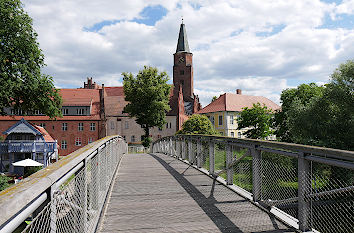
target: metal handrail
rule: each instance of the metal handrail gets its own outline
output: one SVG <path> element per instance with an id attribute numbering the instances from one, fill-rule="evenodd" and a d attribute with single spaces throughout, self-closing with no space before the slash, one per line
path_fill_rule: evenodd
<path id="1" fill-rule="evenodd" d="M 59 186 L 68 180 L 74 173 L 86 166 L 86 161 L 98 153 L 104 147 L 115 145 L 120 147 L 120 151 L 117 152 L 118 154 L 127 153 L 127 145 L 121 136 L 109 136 L 94 142 L 74 152 L 55 163 L 35 173 L 21 182 L 5 190 L 0 193 L 0 212 L 2 213 L 0 216 L 0 232 L 12 232 L 16 227 L 22 223 L 25 218 L 45 202 L 50 202 Z"/>
<path id="2" fill-rule="evenodd" d="M 267 205 L 272 213 L 294 227 L 303 231 L 311 230 L 314 225 L 312 218 L 312 200 L 316 201 L 320 198 L 338 198 L 338 194 L 342 199 L 353 198 L 354 185 L 349 182 L 343 186 L 339 186 L 338 180 L 334 180 L 330 190 L 316 189 L 316 180 L 313 180 L 312 167 L 312 162 L 328 165 L 336 168 L 345 169 L 354 176 L 354 151 L 350 151 L 289 143 L 251 139 L 243 139 L 221 136 L 199 135 L 176 135 L 162 138 L 155 141 L 152 146 L 152 150 L 154 153 L 158 152 L 174 156 L 185 161 L 226 185 L 241 195 L 262 206 Z M 268 164 L 263 165 L 262 152 L 266 152 L 280 155 L 297 160 L 297 164 L 294 168 L 297 173 L 296 177 L 292 178 L 296 180 L 297 190 L 297 196 L 285 196 L 288 194 L 280 195 L 281 198 L 263 199 L 262 194 L 263 190 L 262 181 L 264 179 L 263 175 L 262 167 Z M 253 158 L 247 162 L 251 165 L 249 177 L 251 177 L 251 193 L 233 184 L 234 168 L 247 156 L 251 156 Z M 215 171 L 215 145 L 222 144 L 226 155 L 225 162 L 221 170 Z M 277 207 L 280 205 L 286 205 L 292 203 L 296 203 L 298 212 L 293 215 L 289 218 L 290 215 Z M 238 158 L 233 157 L 232 147 L 247 149 L 247 152 Z M 209 171 L 206 171 L 203 167 L 202 156 L 209 156 Z M 350 203 L 346 211 L 342 216 L 348 216 L 351 207 Z M 209 154 L 205 155 L 202 147 L 206 148 L 209 147 Z M 278 165 L 271 161 L 271 166 L 276 169 Z M 222 179 L 219 175 L 226 173 L 226 178 Z M 354 223 L 349 223 L 348 228 L 354 227 Z M 277 171 L 273 170 L 275 177 Z"/>

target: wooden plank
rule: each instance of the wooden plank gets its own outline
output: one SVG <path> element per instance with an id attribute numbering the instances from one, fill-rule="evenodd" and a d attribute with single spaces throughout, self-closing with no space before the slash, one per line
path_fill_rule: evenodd
<path id="1" fill-rule="evenodd" d="M 99 230 L 101 233 L 110 232 L 225 232 L 296 232 L 277 220 L 271 215 L 263 211 L 248 201 L 224 186 L 214 182 L 211 178 L 203 174 L 197 170 L 171 157 L 160 154 L 149 155 L 145 154 L 128 154 L 123 159 L 117 175 L 102 223 Z"/>

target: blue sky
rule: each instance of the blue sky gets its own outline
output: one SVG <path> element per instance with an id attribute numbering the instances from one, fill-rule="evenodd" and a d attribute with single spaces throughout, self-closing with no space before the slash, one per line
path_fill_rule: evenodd
<path id="1" fill-rule="evenodd" d="M 242 89 L 244 94 L 265 96 L 278 103 L 281 90 L 304 83 L 315 82 L 321 84 L 328 82 L 330 75 L 339 64 L 349 59 L 354 59 L 354 0 L 333 1 L 327 0 L 299 0 L 295 1 L 271 0 L 252 0 L 248 1 L 234 0 L 207 1 L 201 0 L 156 0 L 150 1 L 138 0 L 134 1 L 124 0 L 120 1 L 104 0 L 99 2 L 88 0 L 66 1 L 24 0 L 25 9 L 33 19 L 35 29 L 39 35 L 38 40 L 46 58 L 47 67 L 43 70 L 54 78 L 56 86 L 62 88 L 74 88 L 82 86 L 87 77 L 93 77 L 96 82 L 111 86 L 122 85 L 122 72 L 136 73 L 146 65 L 154 66 L 167 72 L 172 80 L 173 53 L 176 47 L 179 25 L 183 16 L 194 61 L 194 87 L 204 106 L 209 103 L 212 96 L 234 91 L 238 88 Z"/>

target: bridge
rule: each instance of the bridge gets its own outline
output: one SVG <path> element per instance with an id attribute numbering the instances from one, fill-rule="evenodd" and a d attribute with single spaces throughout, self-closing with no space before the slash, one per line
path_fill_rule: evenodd
<path id="1" fill-rule="evenodd" d="M 0 193 L 0 232 L 170 232 L 349 232 L 354 232 L 354 152 L 325 148 L 285 143 L 258 140 L 196 135 L 181 135 L 162 138 L 155 142 L 150 153 L 128 154 L 128 146 L 120 136 L 107 137 L 81 148 L 63 159 L 34 174 L 19 184 L 11 187 Z"/>

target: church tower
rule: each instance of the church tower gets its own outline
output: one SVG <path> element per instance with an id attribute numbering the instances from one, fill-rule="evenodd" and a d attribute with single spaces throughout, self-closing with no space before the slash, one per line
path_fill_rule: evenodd
<path id="1" fill-rule="evenodd" d="M 193 54 L 190 52 L 187 37 L 185 25 L 182 20 L 180 27 L 179 35 L 178 39 L 176 52 L 174 55 L 173 78 L 173 83 L 175 90 L 173 91 L 178 92 L 181 85 L 183 92 L 183 96 L 185 100 L 189 101 L 193 99 L 193 65 L 192 60 Z"/>

